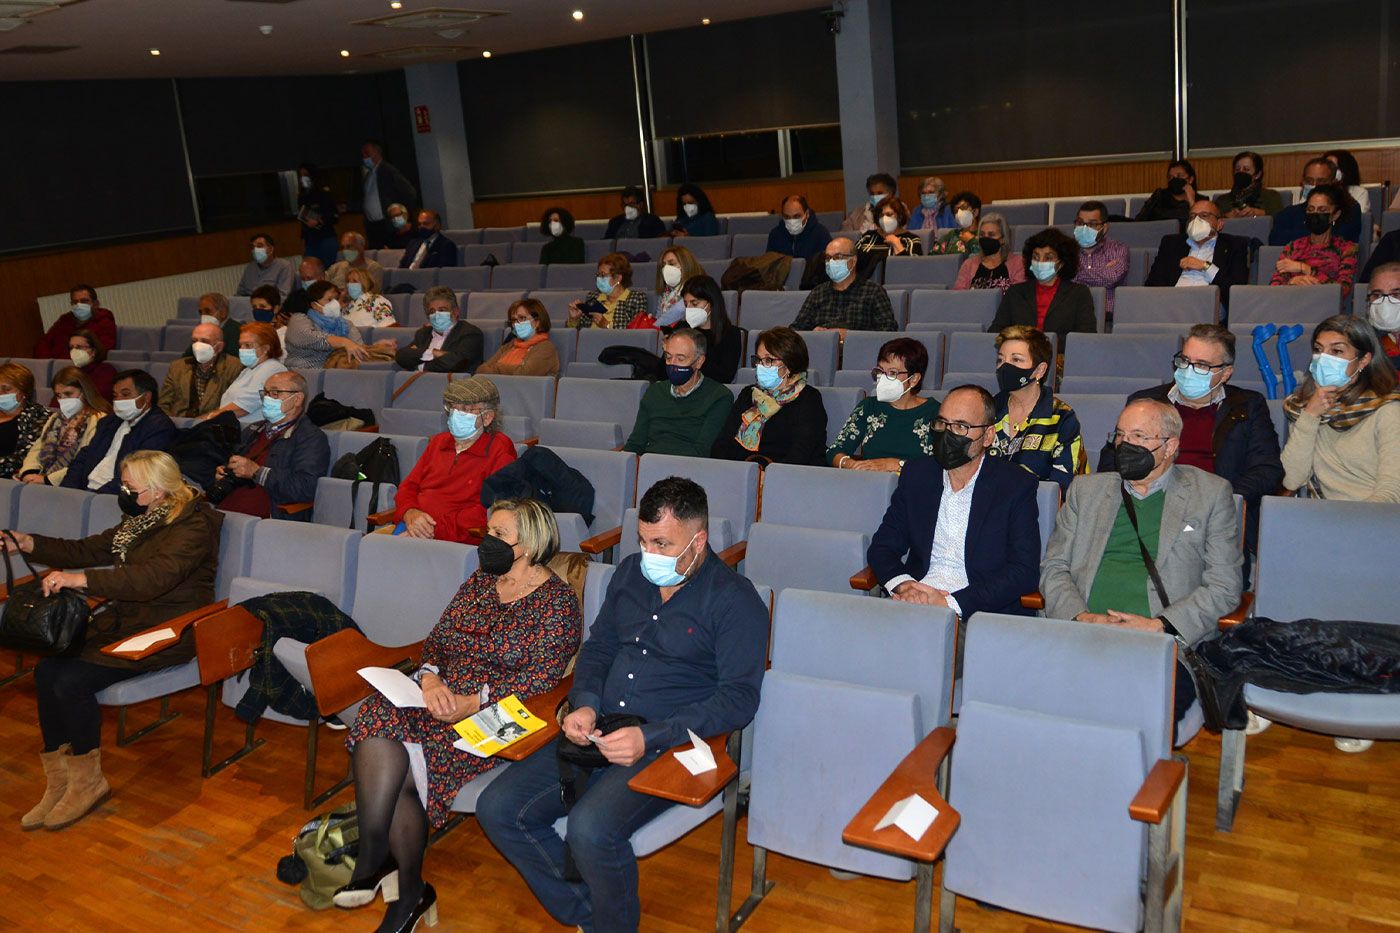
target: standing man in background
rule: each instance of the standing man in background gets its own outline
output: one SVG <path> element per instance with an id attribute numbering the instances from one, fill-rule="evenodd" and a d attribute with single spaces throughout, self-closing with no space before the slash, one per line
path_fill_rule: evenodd
<path id="1" fill-rule="evenodd" d="M 384 161 L 382 144 L 371 139 L 363 144 L 361 150 L 362 163 L 366 170 L 363 182 L 363 210 L 368 249 L 392 248 L 390 226 L 387 216 L 389 206 L 398 203 L 411 206 L 418 204 L 418 193 L 406 177 L 391 164 Z"/>

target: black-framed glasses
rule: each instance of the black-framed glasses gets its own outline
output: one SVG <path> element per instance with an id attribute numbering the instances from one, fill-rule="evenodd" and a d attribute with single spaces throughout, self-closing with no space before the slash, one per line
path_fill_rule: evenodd
<path id="1" fill-rule="evenodd" d="M 755 368 L 761 365 L 766 366 L 775 366 L 782 365 L 782 360 L 775 357 L 754 355 L 750 357 L 750 365 Z"/>
<path id="2" fill-rule="evenodd" d="M 1220 219 L 1219 214 L 1208 211 L 1197 211 L 1189 213 L 1188 218 L 1192 220 L 1197 219 L 1203 219 L 1209 221 L 1217 221 Z"/>
<path id="3" fill-rule="evenodd" d="M 1107 225 L 1104 221 L 1094 220 L 1079 220 L 1076 224 L 1096 230 L 1101 230 Z"/>
<path id="4" fill-rule="evenodd" d="M 135 490 L 125 484 L 121 484 L 119 488 L 121 492 L 129 496 L 138 497 L 149 491 L 149 487 L 143 490 Z"/>
<path id="5" fill-rule="evenodd" d="M 1232 364 L 1229 363 L 1213 364 L 1189 359 L 1180 353 L 1176 353 L 1172 358 L 1172 363 L 1175 369 L 1182 370 L 1189 368 L 1199 375 L 1208 375 L 1222 370 Z"/>
<path id="6" fill-rule="evenodd" d="M 828 260 L 837 260 L 844 261 L 854 258 L 855 253 L 843 253 L 839 254 L 826 254 L 825 258 Z"/>
<path id="7" fill-rule="evenodd" d="M 480 415 L 484 413 L 478 403 L 462 404 L 455 405 L 444 403 L 443 408 L 444 413 L 449 414 L 455 412 Z"/>
<path id="8" fill-rule="evenodd" d="M 874 367 L 870 372 L 871 380 L 876 380 L 882 376 L 885 376 L 899 380 L 905 379 L 911 374 L 907 371 L 901 370 L 884 370 L 878 367 Z"/>
<path id="9" fill-rule="evenodd" d="M 1388 299 L 1394 301 L 1400 301 L 1400 287 L 1389 291 L 1372 290 L 1367 293 L 1367 299 L 1368 303 L 1374 302 L 1381 299 Z"/>
<path id="10" fill-rule="evenodd" d="M 303 394 L 300 390 L 282 389 L 264 389 L 259 391 L 258 396 L 260 401 L 268 397 L 271 397 L 278 400 L 294 395 Z"/>
<path id="11" fill-rule="evenodd" d="M 938 416 L 933 423 L 934 430 L 946 430 L 958 437 L 965 437 L 974 429 L 984 429 L 993 425 L 989 423 L 983 424 L 972 424 L 961 421 L 949 421 Z"/>
<path id="12" fill-rule="evenodd" d="M 1147 442 L 1157 440 L 1166 440 L 1166 436 L 1156 435 L 1148 435 L 1138 431 L 1123 432 L 1118 430 L 1114 430 L 1108 434 L 1107 440 L 1110 445 L 1116 445 L 1122 442 L 1126 442 L 1145 447 Z"/>

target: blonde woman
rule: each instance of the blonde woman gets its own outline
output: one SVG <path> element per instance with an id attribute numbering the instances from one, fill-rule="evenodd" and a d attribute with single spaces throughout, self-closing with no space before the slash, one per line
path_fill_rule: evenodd
<path id="1" fill-rule="evenodd" d="M 45 595 L 72 588 L 107 599 L 109 610 L 89 628 L 81 653 L 74 657 L 51 657 L 40 660 L 34 672 L 43 749 L 40 755 L 48 785 L 40 802 L 21 819 L 22 829 L 61 829 L 79 820 L 111 794 L 100 763 L 101 711 L 94 695 L 109 686 L 153 670 L 183 664 L 195 655 L 191 627 L 175 644 L 140 661 L 129 661 L 102 654 L 100 649 L 213 602 L 222 516 L 184 481 L 174 458 L 162 451 L 143 450 L 129 455 L 121 464 L 118 499 L 124 518 L 111 529 L 76 541 L 16 532 L 3 538 L 5 551 L 18 549 L 42 564 L 73 569 L 52 573 L 42 582 Z"/>
<path id="2" fill-rule="evenodd" d="M 51 414 L 25 457 L 17 478 L 27 483 L 60 485 L 73 459 L 93 439 L 99 420 L 111 412 L 111 406 L 98 392 L 92 381 L 78 368 L 69 366 L 59 370 L 50 382 L 58 409 Z"/>
<path id="3" fill-rule="evenodd" d="M 345 274 L 346 281 L 345 290 L 347 305 L 346 316 L 355 327 L 389 327 L 397 325 L 395 313 L 392 303 L 386 296 L 379 294 L 370 270 L 351 267 Z"/>
<path id="4" fill-rule="evenodd" d="M 685 315 L 685 306 L 682 291 L 688 281 L 694 277 L 705 274 L 704 269 L 690 250 L 683 246 L 674 246 L 663 251 L 657 264 L 655 288 L 658 297 L 656 323 L 658 327 L 667 327 L 683 322 Z"/>

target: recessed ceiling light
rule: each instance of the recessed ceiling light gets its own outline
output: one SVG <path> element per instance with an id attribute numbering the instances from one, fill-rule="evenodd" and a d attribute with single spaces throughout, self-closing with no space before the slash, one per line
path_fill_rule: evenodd
<path id="1" fill-rule="evenodd" d="M 402 2 L 399 0 L 393 0 L 390 4 L 391 9 L 398 10 L 402 8 Z"/>
<path id="2" fill-rule="evenodd" d="M 160 49 L 156 48 L 149 49 L 149 54 L 152 56 L 159 56 L 161 53 Z"/>
<path id="3" fill-rule="evenodd" d="M 584 18 L 584 12 L 581 10 L 574 10 L 572 13 L 572 18 L 576 21 L 582 21 Z"/>
<path id="4" fill-rule="evenodd" d="M 710 18 L 702 18 L 702 24 L 707 26 L 711 24 Z"/>
<path id="5" fill-rule="evenodd" d="M 339 53 L 342 58 L 348 58 L 351 54 L 349 50 L 342 49 Z"/>
<path id="6" fill-rule="evenodd" d="M 488 59 L 492 57 L 492 54 L 490 50 L 483 50 L 482 57 Z"/>

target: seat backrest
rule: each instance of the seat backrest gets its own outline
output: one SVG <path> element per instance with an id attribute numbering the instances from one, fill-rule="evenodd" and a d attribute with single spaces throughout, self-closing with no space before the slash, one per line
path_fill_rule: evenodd
<path id="1" fill-rule="evenodd" d="M 156 326 L 119 325 L 118 330 L 118 346 L 124 349 L 151 351 L 161 350 L 162 344 L 163 328 Z M 197 321 L 197 309 L 194 317 Z"/>
<path id="2" fill-rule="evenodd" d="M 1116 427 L 1117 420 L 1126 404 L 1126 393 L 1076 394 L 1066 393 L 1057 396 L 1073 409 L 1079 421 L 1082 444 L 1092 470 L 1096 470 L 1100 451 L 1108 436 Z M 1138 384 L 1138 389 L 1149 387 L 1148 381 Z"/>
<path id="3" fill-rule="evenodd" d="M 868 395 L 864 388 L 846 387 L 814 386 L 821 396 L 827 419 L 827 435 L 826 440 L 828 447 L 833 443 L 858 403 Z"/>
<path id="4" fill-rule="evenodd" d="M 765 470 L 761 517 L 762 521 L 791 526 L 818 528 L 873 534 L 883 517 L 898 480 L 896 473 L 848 470 L 835 470 L 828 467 L 780 464 L 774 463 Z"/>
<path id="5" fill-rule="evenodd" d="M 499 330 L 504 327 L 507 317 L 507 310 L 512 304 L 525 296 L 524 287 L 516 291 L 478 291 L 468 294 L 465 304 L 466 317 L 475 325 L 484 330 L 491 328 Z"/>
<path id="6" fill-rule="evenodd" d="M 393 388 L 390 394 L 392 407 L 431 411 L 442 411 L 443 396 L 451 375 L 446 373 L 418 373 L 400 372 L 393 374 Z"/>
<path id="7" fill-rule="evenodd" d="M 699 484 L 706 492 L 710 517 L 728 519 L 737 535 L 736 540 L 744 540 L 750 527 L 757 517 L 757 502 L 760 471 L 756 462 L 716 460 L 661 454 L 646 454 L 640 457 L 637 484 L 639 497 L 655 483 L 670 476 L 683 476 Z"/>
<path id="8" fill-rule="evenodd" d="M 1148 387 L 1141 378 L 1133 376 L 1085 376 L 1067 375 L 1062 378 L 1059 394 L 1068 395 L 1088 395 L 1101 394 L 1125 396 L 1140 389 Z"/>
<path id="9" fill-rule="evenodd" d="M 772 214 L 747 213 L 749 214 L 732 214 L 726 215 L 728 233 L 750 236 L 762 235 L 765 239 L 770 231 L 780 222 L 780 218 Z M 689 244 L 690 236 L 683 239 L 683 245 Z"/>
<path id="10" fill-rule="evenodd" d="M 792 526 L 760 521 L 750 527 L 743 574 L 755 583 L 769 586 L 776 594 L 789 587 L 844 593 L 850 592 L 849 577 L 864 567 L 870 535 L 866 533 Z"/>
<path id="11" fill-rule="evenodd" d="M 1059 484 L 1053 481 L 1039 481 L 1037 495 L 1038 518 L 1040 535 L 1041 554 L 1043 557 L 1050 536 L 1054 530 L 1057 513 L 1061 503 L 1062 490 Z M 1096 455 L 1085 446 L 1085 453 L 1093 465 Z"/>
<path id="12" fill-rule="evenodd" d="M 379 439 L 387 439 L 391 441 L 398 456 L 401 480 L 406 477 L 423 453 L 429 438 L 422 436 L 398 435 L 383 433 L 378 434 L 350 431 L 334 431 L 327 434 L 331 452 L 328 470 L 333 467 L 338 459 L 347 454 L 357 454 Z"/>
<path id="13" fill-rule="evenodd" d="M 220 532 L 220 551 L 215 583 L 215 599 L 223 599 L 229 596 L 231 584 L 234 579 L 248 575 L 251 565 L 254 530 L 260 520 L 256 517 L 240 513 L 224 512 Z"/>
<path id="14" fill-rule="evenodd" d="M 485 244 L 496 243 L 511 243 L 523 241 L 525 228 L 521 225 L 511 227 L 487 227 L 481 229 L 481 242 Z"/>
<path id="15" fill-rule="evenodd" d="M 1218 289 L 1214 286 L 1187 288 L 1170 288 L 1135 286 L 1121 286 L 1115 290 L 1114 319 L 1115 333 L 1138 326 L 1154 326 L 1160 329 L 1175 326 L 1184 331 L 1196 323 L 1218 323 L 1219 305 Z"/>
<path id="16" fill-rule="evenodd" d="M 462 584 L 479 567 L 476 547 L 451 542 L 372 534 L 361 539 L 353 609 L 349 613 L 366 636 L 377 644 L 392 647 L 406 645 L 426 638 Z"/>
<path id="17" fill-rule="evenodd" d="M 623 511 L 635 505 L 637 484 L 637 455 L 623 451 L 554 447 L 554 452 L 567 464 L 582 473 L 593 487 L 595 521 L 591 527 L 595 532 L 619 527 L 622 523 Z"/>
<path id="18" fill-rule="evenodd" d="M 448 237 L 459 243 L 458 265 L 464 267 L 480 266 L 488 257 L 494 255 L 499 263 L 505 263 L 510 255 L 512 245 L 496 243 L 483 244 L 472 238 L 479 236 L 479 231 L 472 231 L 471 234 Z M 538 255 L 538 246 L 534 250 Z"/>
<path id="19" fill-rule="evenodd" d="M 1235 217 L 1223 219 L 1221 232 L 1231 235 L 1243 237 L 1247 239 L 1256 239 L 1263 243 L 1267 243 L 1272 227 L 1273 220 L 1271 216 L 1266 215 L 1259 217 Z"/>
<path id="20" fill-rule="evenodd" d="M 1052 199 L 1050 203 L 1050 222 L 1057 224 L 1075 222 L 1079 208 L 1086 200 L 1099 200 L 1107 208 L 1109 216 L 1124 216 L 1126 211 L 1126 199 L 1121 196 L 1090 196 L 1088 197 L 1069 197 Z M 990 206 L 986 209 L 990 212 L 997 209 Z"/>
<path id="21" fill-rule="evenodd" d="M 15 528 L 15 515 L 19 492 L 26 484 L 16 480 L 5 478 L 0 478 L 0 528 L 7 529 Z"/>
<path id="22" fill-rule="evenodd" d="M 998 289 L 941 290 L 925 289 L 913 291 L 910 296 L 909 323 L 932 323 L 967 322 L 976 324 L 984 331 L 991 325 L 1002 296 Z"/>
<path id="23" fill-rule="evenodd" d="M 446 430 L 446 413 L 440 410 L 436 412 L 411 409 L 389 408 L 381 413 L 378 420 L 381 431 L 394 435 L 428 437 Z"/>
<path id="24" fill-rule="evenodd" d="M 596 562 L 589 562 L 586 576 L 582 603 L 583 621 L 582 640 L 586 640 L 603 603 L 615 569 L 615 565 Z"/>
<path id="25" fill-rule="evenodd" d="M 367 520 L 374 491 L 374 484 L 363 481 L 357 491 L 353 480 L 322 476 L 318 480 L 314 499 L 313 518 L 314 523 L 340 528 L 351 528 L 364 533 L 367 529 Z M 395 506 L 397 485 L 388 483 L 380 483 L 375 509 L 379 511 L 392 510 Z"/>
<path id="26" fill-rule="evenodd" d="M 117 525 L 123 517 L 117 497 L 113 495 L 94 495 L 88 504 L 88 510 L 84 525 L 86 536 L 98 534 Z"/>
<path id="27" fill-rule="evenodd" d="M 949 335 L 945 373 L 958 373 L 994 372 L 997 360 L 996 339 L 998 335 L 991 333 L 956 332 Z"/>
<path id="28" fill-rule="evenodd" d="M 28 533 L 37 533 L 56 538 L 79 539 L 85 535 L 88 508 L 95 494 L 82 490 L 36 484 L 25 484 L 18 494 L 14 525 L 16 529 Z"/>
<path id="29" fill-rule="evenodd" d="M 555 378 L 548 376 L 492 375 L 487 377 L 496 385 L 501 401 L 501 410 L 503 414 L 527 417 L 534 424 L 546 417 L 552 417 L 554 413 L 555 389 Z"/>
<path id="30" fill-rule="evenodd" d="M 1133 376 L 1141 378 L 1143 374 L 1170 372 L 1172 358 L 1181 346 L 1181 335 L 1172 333 L 1106 334 L 1071 333 L 1066 336 L 1064 376 Z"/>
<path id="31" fill-rule="evenodd" d="M 731 257 L 750 257 L 762 255 L 766 251 L 768 232 L 775 225 L 776 219 L 763 232 L 739 233 L 735 234 L 731 228 Z"/>
<path id="32" fill-rule="evenodd" d="M 407 284 L 413 286 L 416 292 L 423 292 L 436 283 L 439 270 L 438 268 L 428 268 L 412 269 L 395 267 L 385 269 L 384 282 L 385 287 Z"/>
<path id="33" fill-rule="evenodd" d="M 642 396 L 649 387 L 646 381 L 585 379 L 565 377 L 558 381 L 555 417 L 560 420 L 611 422 L 619 425 L 624 439 L 631 433 Z"/>
<path id="34" fill-rule="evenodd" d="M 941 383 L 944 366 L 944 333 L 937 331 L 892 333 L 880 331 L 863 331 L 849 330 L 846 335 L 842 348 L 841 371 L 859 372 L 862 378 L 859 382 L 840 383 L 865 387 L 872 384 L 868 374 L 876 366 L 880 348 L 888 341 L 898 338 L 913 338 L 923 344 L 928 354 L 928 365 L 924 380 L 924 388 L 929 389 L 937 388 Z"/>
<path id="35" fill-rule="evenodd" d="M 575 264 L 551 264 L 546 267 L 545 286 L 549 289 L 567 290 L 575 292 L 574 298 L 581 298 L 585 292 L 593 287 L 596 277 L 596 262 Z M 557 316 L 551 308 L 552 321 L 557 321 L 562 327 L 568 316 Z"/>
<path id="36" fill-rule="evenodd" d="M 1039 225 L 1043 228 L 1049 221 L 1049 201 L 1026 201 L 1024 202 L 992 202 L 984 206 L 983 213 L 1000 213 L 1005 219 L 1007 224 L 1014 226 L 1023 225 Z"/>
<path id="37" fill-rule="evenodd" d="M 495 266 L 491 272 L 490 285 L 491 289 L 519 289 L 524 290 L 535 289 L 543 287 L 547 266 L 531 263 L 514 263 Z"/>
<path id="38" fill-rule="evenodd" d="M 1124 243 L 1132 249 L 1158 247 L 1163 237 L 1178 233 L 1180 229 L 1178 222 L 1174 220 L 1161 220 L 1157 221 L 1147 221 L 1125 222 L 1112 224 L 1109 233 L 1110 238 Z M 1225 232 L 1235 233 L 1234 229 Z"/>
<path id="39" fill-rule="evenodd" d="M 618 329 L 588 328 L 579 331 L 576 360 L 580 362 L 593 363 L 598 362 L 598 356 L 604 349 L 614 346 L 623 346 L 636 348 L 659 355 L 658 337 L 660 332 L 654 328 Z"/>
<path id="40" fill-rule="evenodd" d="M 302 522 L 267 519 L 259 521 L 253 528 L 253 544 L 248 574 L 255 581 L 277 584 L 284 590 L 307 590 L 319 593 L 344 611 L 349 611 L 354 596 L 357 550 L 362 534 L 353 530 Z"/>
<path id="41" fill-rule="evenodd" d="M 715 269 L 710 271 L 718 282 L 718 276 L 713 273 L 722 272 L 723 266 L 730 256 L 730 236 L 726 234 L 711 236 L 688 236 L 679 241 L 678 245 L 684 245 L 702 264 L 711 261 L 715 262 Z"/>
<path id="42" fill-rule="evenodd" d="M 386 371 L 329 369 L 325 371 L 321 391 L 326 397 L 351 407 L 371 409 L 377 415 L 389 404 L 395 373 Z"/>
<path id="43" fill-rule="evenodd" d="M 1335 283 L 1322 285 L 1289 287 L 1278 287 L 1265 285 L 1249 286 L 1233 286 L 1230 291 L 1230 321 L 1232 325 L 1260 323 L 1301 322 L 1308 325 L 1316 324 L 1340 312 L 1341 288 Z M 1262 248 L 1259 261 L 1262 266 L 1265 260 Z"/>
<path id="44" fill-rule="evenodd" d="M 791 325 L 806 299 L 808 293 L 804 291 L 783 291 L 747 290 L 740 297 L 740 317 L 738 323 L 753 334 L 772 327 Z"/>
<path id="45" fill-rule="evenodd" d="M 884 262 L 884 283 L 887 287 L 906 286 L 914 288 L 933 286 L 951 287 L 956 280 L 959 267 L 967 257 L 962 255 L 937 255 L 916 257 L 891 256 Z"/>
<path id="46" fill-rule="evenodd" d="M 437 270 L 436 284 L 448 287 L 458 292 L 471 292 L 491 287 L 493 279 L 492 268 L 479 265 L 470 265 L 462 267 L 444 267 Z M 503 268 L 497 265 L 496 269 Z"/>

